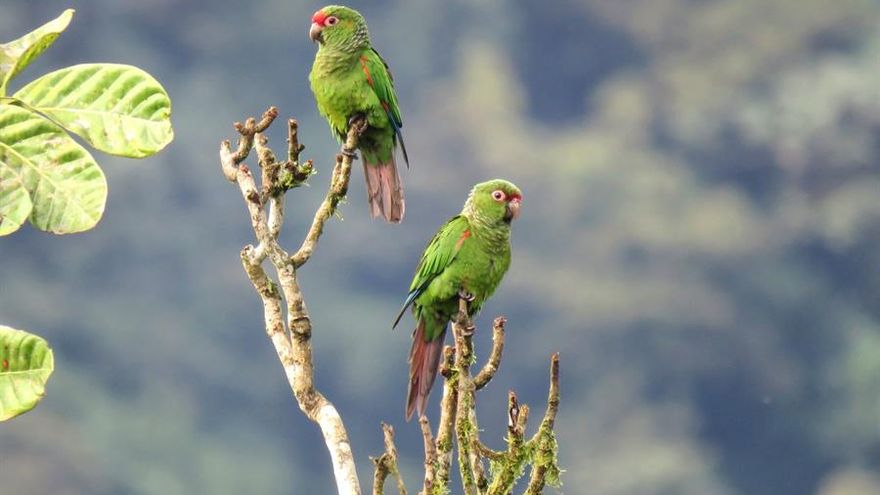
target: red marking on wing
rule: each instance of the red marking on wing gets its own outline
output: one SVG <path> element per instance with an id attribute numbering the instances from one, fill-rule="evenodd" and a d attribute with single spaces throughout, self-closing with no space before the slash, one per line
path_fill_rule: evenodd
<path id="1" fill-rule="evenodd" d="M 471 232 L 470 229 L 466 229 L 462 234 L 456 243 L 456 249 L 460 249 L 463 242 L 471 236 Z"/>
<path id="2" fill-rule="evenodd" d="M 361 56 L 360 59 L 363 71 L 367 79 L 368 84 L 372 87 L 374 87 L 374 82 L 367 66 L 367 60 L 365 56 Z"/>
<path id="3" fill-rule="evenodd" d="M 9 363 L 7 359 L 3 359 L 2 364 L 2 368 L 3 370 L 7 370 L 9 367 Z"/>

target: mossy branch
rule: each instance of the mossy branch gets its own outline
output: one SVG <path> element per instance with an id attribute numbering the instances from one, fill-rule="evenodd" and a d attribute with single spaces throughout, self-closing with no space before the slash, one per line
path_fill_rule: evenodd
<path id="1" fill-rule="evenodd" d="M 528 486 L 525 495 L 537 495 L 542 493 L 545 483 L 554 486 L 560 486 L 561 482 L 559 478 L 561 471 L 558 465 L 557 454 L 558 448 L 554 430 L 555 422 L 560 402 L 559 381 L 559 354 L 555 353 L 551 358 L 550 375 L 550 384 L 546 411 L 538 430 L 533 438 L 529 440 L 529 449 L 532 453 L 532 470 Z"/>
<path id="2" fill-rule="evenodd" d="M 421 495 L 445 495 L 450 493 L 449 485 L 453 442 L 458 446 L 457 457 L 463 492 L 468 495 L 507 495 L 511 493 L 528 466 L 533 466 L 526 493 L 533 495 L 541 494 L 545 485 L 559 486 L 559 470 L 556 457 L 557 447 L 553 429 L 559 405 L 559 355 L 554 353 L 551 362 L 551 381 L 547 410 L 538 431 L 527 441 L 525 435 L 529 412 L 528 406 L 520 403 L 514 391 L 509 392 L 507 414 L 508 427 L 507 448 L 502 451 L 493 450 L 481 441 L 476 412 L 476 392 L 488 385 L 499 369 L 504 347 L 506 318 L 497 316 L 493 323 L 493 346 L 488 359 L 475 376 L 471 375 L 471 368 L 475 361 L 473 338 L 476 329 L 468 313 L 468 301 L 462 297 L 459 302 L 459 310 L 451 323 L 455 346 L 444 346 L 439 371 L 444 380 L 437 434 L 433 436 L 429 420 L 424 416 L 419 419 L 424 445 L 424 457 L 425 475 Z M 487 460 L 490 467 L 489 473 L 484 469 Z"/>
<path id="3" fill-rule="evenodd" d="M 475 327 L 468 315 L 468 301 L 461 297 L 457 316 L 453 320 L 452 327 L 455 345 L 455 368 L 457 381 L 458 399 L 456 410 L 455 426 L 458 449 L 458 458 L 463 490 L 466 495 L 476 495 L 481 483 L 486 484 L 485 476 L 479 476 L 483 471 L 480 459 L 473 451 L 475 440 L 478 434 L 476 425 L 470 411 L 475 409 L 475 388 L 471 374 L 470 369 L 474 359 L 473 338 Z"/>

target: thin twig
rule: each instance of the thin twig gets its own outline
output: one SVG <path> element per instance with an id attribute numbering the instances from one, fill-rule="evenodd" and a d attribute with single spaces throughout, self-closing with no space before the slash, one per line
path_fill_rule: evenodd
<path id="1" fill-rule="evenodd" d="M 245 123 L 235 122 L 234 127 L 240 136 L 236 151 L 232 153 L 231 146 L 228 141 L 224 141 L 221 145 L 221 164 L 222 170 L 227 179 L 232 182 L 236 182 L 236 168 L 248 155 L 253 147 L 254 135 L 259 132 L 263 132 L 274 120 L 278 114 L 278 109 L 273 106 L 268 108 L 259 122 L 252 118 L 248 118 Z"/>
<path id="2" fill-rule="evenodd" d="M 525 429 L 529 414 L 529 409 L 527 405 L 519 403 L 515 392 L 510 391 L 508 398 L 508 433 L 507 438 L 508 448 L 501 458 L 500 469 L 494 473 L 493 479 L 488 491 L 488 495 L 505 495 L 510 494 L 517 480 L 521 476 L 528 458 L 523 451 Z"/>
<path id="3" fill-rule="evenodd" d="M 535 451 L 536 461 L 533 462 L 529 483 L 524 495 L 538 495 L 542 492 L 548 477 L 551 474 L 558 479 L 559 469 L 556 463 L 556 443 L 553 431 L 560 402 L 559 381 L 559 353 L 557 352 L 551 357 L 550 376 L 550 383 L 546 410 L 538 430 L 529 442 Z"/>
<path id="4" fill-rule="evenodd" d="M 437 465 L 436 475 L 434 479 L 434 486 L 446 487 L 449 483 L 452 454 L 452 440 L 458 397 L 457 380 L 454 379 L 454 368 L 455 350 L 448 345 L 443 348 L 443 354 L 440 366 L 440 373 L 444 378 L 444 387 L 440 406 L 441 412 L 436 439 Z"/>
<path id="5" fill-rule="evenodd" d="M 382 424 L 385 452 L 378 458 L 373 458 L 372 460 L 375 466 L 373 489 L 373 495 L 382 495 L 384 492 L 384 485 L 385 481 L 390 474 L 395 475 L 399 495 L 408 495 L 400 472 L 398 468 L 398 456 L 396 447 L 394 441 L 394 434 L 393 427 L 383 422 Z"/>
<path id="6" fill-rule="evenodd" d="M 366 125 L 366 121 L 362 120 L 353 124 L 348 131 L 347 138 L 343 146 L 343 152 L 337 155 L 328 193 L 316 212 L 310 228 L 301 246 L 292 258 L 294 266 L 298 268 L 308 261 L 317 245 L 327 219 L 335 213 L 337 206 L 347 193 L 349 182 L 351 166 L 359 137 L 359 134 Z"/>
<path id="7" fill-rule="evenodd" d="M 374 465 L 374 474 L 372 488 L 372 495 L 384 495 L 384 485 L 387 478 L 390 473 L 390 469 L 388 465 L 388 460 L 389 456 L 387 453 L 383 453 L 379 458 L 370 458 Z"/>
<path id="8" fill-rule="evenodd" d="M 288 144 L 288 161 L 294 164 L 298 164 L 300 154 L 305 148 L 305 146 L 299 142 L 298 135 L 298 123 L 296 119 L 288 119 L 288 136 L 287 140 Z"/>
<path id="9" fill-rule="evenodd" d="M 431 495 L 433 491 L 433 484 L 436 474 L 435 466 L 437 462 L 437 454 L 430 424 L 428 418 L 423 415 L 418 419 L 423 437 L 424 449 L 424 464 L 425 474 L 423 491 L 419 493 L 422 495 Z"/>
<path id="10" fill-rule="evenodd" d="M 485 469 L 479 447 L 481 443 L 479 439 L 479 430 L 478 421 L 476 415 L 476 407 L 474 398 L 473 404 L 469 407 L 468 416 L 469 422 L 471 426 L 469 452 L 469 460 L 471 469 L 474 473 L 474 477 L 478 492 L 481 494 L 486 494 L 488 487 L 488 480 L 486 477 Z"/>
<path id="11" fill-rule="evenodd" d="M 504 316 L 497 316 L 493 323 L 493 346 L 489 358 L 474 379 L 474 385 L 476 390 L 480 390 L 488 384 L 494 376 L 499 368 L 504 346 L 505 329 L 506 319 Z"/>

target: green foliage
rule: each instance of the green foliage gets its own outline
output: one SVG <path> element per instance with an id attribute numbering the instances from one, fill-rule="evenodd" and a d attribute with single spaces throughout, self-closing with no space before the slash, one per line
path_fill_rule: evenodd
<path id="1" fill-rule="evenodd" d="M 31 109 L 51 119 L 84 139 L 98 150 L 117 155 L 137 158 L 149 156 L 164 148 L 174 138 L 170 120 L 171 103 L 167 94 L 159 83 L 151 76 L 137 67 L 115 64 L 81 64 L 49 73 L 33 81 L 13 95 Z"/>
<path id="2" fill-rule="evenodd" d="M 0 113 L 0 167 L 10 172 L 15 178 L 11 184 L 29 192 L 31 198 L 23 197 L 21 203 L 26 206 L 10 205 L 19 213 L 16 217 L 5 218 L 1 227 L 9 233 L 16 228 L 12 221 L 18 219 L 23 220 L 22 213 L 27 205 L 32 207 L 29 212 L 30 222 L 39 229 L 59 234 L 78 232 L 90 229 L 100 220 L 106 202 L 107 188 L 103 173 L 91 155 L 60 127 L 37 114 L 15 106 L 5 106 Z M 0 189 L 0 194 L 7 189 L 4 184 Z"/>
<path id="3" fill-rule="evenodd" d="M 0 45 L 0 96 L 5 96 L 8 83 L 53 43 L 66 28 L 72 19 L 74 11 L 73 9 L 67 9 L 57 18 L 47 23 L 33 31 L 13 41 Z"/>
<path id="4" fill-rule="evenodd" d="M 68 8 L 57 18 L 18 39 L 0 46 L 0 236 L 15 232 L 27 219 L 38 229 L 58 234 L 81 232 L 93 228 L 103 215 L 107 194 L 107 186 L 104 174 L 90 153 L 67 133 L 72 131 L 99 150 L 118 155 L 138 158 L 154 154 L 170 142 L 173 136 L 170 120 L 170 100 L 161 85 L 148 74 L 136 67 L 112 64 L 86 64 L 65 68 L 40 77 L 10 97 L 6 96 L 8 83 L 51 45 L 70 23 L 74 11 Z M 44 395 L 45 385 L 54 368 L 53 353 L 42 338 L 0 325 L 0 420 L 5 420 L 32 409 Z"/>
<path id="5" fill-rule="evenodd" d="M 68 9 L 61 16 L 19 39 L 0 46 L 0 76 L 2 80 L 0 87 L 0 235 L 6 235 L 18 229 L 27 217 L 36 228 L 58 234 L 81 232 L 93 228 L 103 215 L 108 190 L 103 173 L 89 152 L 70 137 L 67 132 L 75 133 L 98 150 L 117 155 L 136 158 L 150 156 L 163 148 L 174 138 L 170 121 L 171 103 L 166 91 L 152 76 L 133 66 L 113 64 L 82 64 L 55 71 L 38 78 L 9 97 L 5 96 L 7 83 L 47 48 L 69 24 L 73 11 Z"/>
<path id="6" fill-rule="evenodd" d="M 0 421 L 7 420 L 34 408 L 44 395 L 46 382 L 54 369 L 54 359 L 52 351 L 44 339 L 26 332 L 0 325 Z"/>
<path id="7" fill-rule="evenodd" d="M 17 171 L 24 167 L 20 164 L 16 169 L 9 165 L 10 159 L 16 159 L 13 157 L 0 158 L 0 236 L 8 234 L 17 229 L 27 218 L 31 211 L 33 206 L 27 190 L 24 186 L 21 178 Z"/>

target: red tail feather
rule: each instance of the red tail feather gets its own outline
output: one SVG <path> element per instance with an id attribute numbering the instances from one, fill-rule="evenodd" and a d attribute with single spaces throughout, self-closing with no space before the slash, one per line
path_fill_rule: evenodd
<path id="1" fill-rule="evenodd" d="M 419 416 L 423 415 L 426 408 L 428 397 L 432 386 L 437 374 L 445 335 L 445 328 L 439 337 L 427 342 L 424 337 L 424 321 L 420 320 L 413 334 L 413 342 L 410 354 L 410 384 L 408 392 L 406 410 L 406 421 L 410 420 L 414 410 L 418 411 Z"/>
<path id="2" fill-rule="evenodd" d="M 368 163 L 364 160 L 364 170 L 371 216 L 374 217 L 383 216 L 387 222 L 398 223 L 403 219 L 405 208 L 403 190 L 393 156 L 387 163 Z"/>

